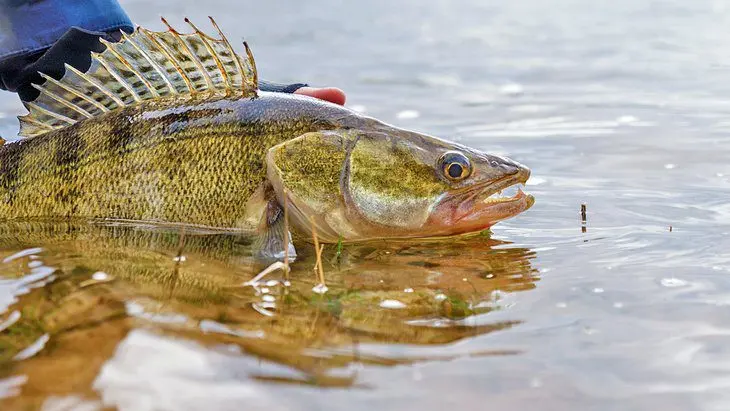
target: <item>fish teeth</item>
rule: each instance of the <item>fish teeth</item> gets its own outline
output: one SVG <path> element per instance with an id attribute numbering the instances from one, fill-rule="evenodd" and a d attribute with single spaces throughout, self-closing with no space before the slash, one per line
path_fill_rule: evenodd
<path id="1" fill-rule="evenodd" d="M 482 201 L 488 203 L 504 202 L 512 199 L 520 193 L 522 184 L 515 184 L 515 185 L 507 187 L 492 194 Z"/>

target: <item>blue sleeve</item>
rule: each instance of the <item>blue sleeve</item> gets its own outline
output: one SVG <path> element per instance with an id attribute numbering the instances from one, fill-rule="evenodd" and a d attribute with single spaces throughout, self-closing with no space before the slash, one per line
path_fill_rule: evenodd
<path id="1" fill-rule="evenodd" d="M 102 52 L 105 48 L 98 39 L 103 38 L 110 42 L 120 40 L 119 30 L 132 32 L 134 27 L 129 18 L 116 0 L 0 0 L 0 89 L 16 92 L 22 101 L 33 101 L 40 93 L 31 85 L 44 83 L 44 79 L 37 73 L 43 73 L 57 79 L 61 78 L 66 70 L 64 64 L 68 64 L 83 72 L 88 70 L 91 60 L 90 52 Z M 288 93 L 292 93 L 307 84 L 302 83 L 290 84 L 281 84 L 261 80 L 260 90 Z"/>
<path id="2" fill-rule="evenodd" d="M 0 62 L 18 55 L 27 54 L 48 48 L 52 45 L 72 27 L 78 27 L 89 31 L 100 32 L 109 32 L 124 29 L 131 32 L 134 28 L 131 21 L 116 0 L 0 0 Z"/>

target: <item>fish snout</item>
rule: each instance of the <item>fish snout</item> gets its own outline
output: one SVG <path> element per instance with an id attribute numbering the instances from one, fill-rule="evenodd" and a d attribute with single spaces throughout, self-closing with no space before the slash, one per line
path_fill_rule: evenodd
<path id="1" fill-rule="evenodd" d="M 506 176 L 513 176 L 514 179 L 524 184 L 530 178 L 531 171 L 528 167 L 520 163 L 509 158 L 493 155 L 489 155 L 488 159 L 488 163 L 492 169 Z"/>

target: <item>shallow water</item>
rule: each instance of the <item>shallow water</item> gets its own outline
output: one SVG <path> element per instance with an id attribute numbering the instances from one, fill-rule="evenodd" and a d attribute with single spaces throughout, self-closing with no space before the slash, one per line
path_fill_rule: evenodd
<path id="1" fill-rule="evenodd" d="M 720 1 L 451 1 L 295 2 L 157 1 L 122 1 L 138 24 L 161 29 L 157 14 L 179 23 L 185 15 L 207 28 L 205 16 L 212 13 L 231 40 L 247 37 L 265 79 L 340 86 L 348 92 L 348 104 L 388 122 L 456 140 L 486 151 L 505 154 L 533 168 L 529 190 L 538 201 L 526 214 L 494 226 L 492 235 L 447 244 L 346 246 L 339 258 L 333 246 L 325 250 L 326 295 L 313 294 L 312 249 L 303 244 L 289 286 L 237 287 L 261 269 L 248 255 L 248 239 L 222 235 L 184 234 L 149 227 L 68 225 L 0 226 L 0 276 L 0 324 L 15 322 L 0 334 L 0 393 L 2 409 L 99 409 L 102 405 L 126 410 L 249 409 L 441 409 L 445 407 L 596 410 L 724 410 L 730 408 L 730 276 L 730 208 L 726 199 L 730 183 L 730 8 Z M 0 95 L 0 134 L 7 137 L 16 126 L 12 116 L 21 112 L 12 95 Z M 587 204 L 587 227 L 581 232 L 580 203 Z"/>

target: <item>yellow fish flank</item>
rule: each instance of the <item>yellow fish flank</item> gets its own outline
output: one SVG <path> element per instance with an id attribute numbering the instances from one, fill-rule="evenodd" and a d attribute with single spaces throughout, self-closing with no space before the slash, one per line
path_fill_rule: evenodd
<path id="1" fill-rule="evenodd" d="M 0 215 L 6 218 L 72 216 L 177 222 L 223 228 L 254 228 L 246 220 L 246 202 L 265 180 L 264 159 L 269 148 L 290 138 L 312 131 L 336 127 L 332 124 L 315 124 L 315 119 L 302 112 L 288 121 L 247 122 L 241 110 L 250 115 L 261 115 L 271 106 L 283 107 L 294 102 L 304 106 L 319 106 L 318 102 L 261 93 L 259 99 L 234 101 L 224 99 L 212 102 L 177 102 L 173 99 L 144 102 L 77 123 L 68 127 L 3 147 L 0 153 L 0 185 L 3 201 L 0 205 Z"/>
<path id="2" fill-rule="evenodd" d="M 0 218 L 5 220 L 36 218 L 81 218 L 137 220 L 261 232 L 269 252 L 283 249 L 283 203 L 288 203 L 291 227 L 307 232 L 314 224 L 323 241 L 360 241 L 373 239 L 448 236 L 481 230 L 530 208 L 534 200 L 520 190 L 512 197 L 497 196 L 504 188 L 523 183 L 529 178 L 529 169 L 519 163 L 430 136 L 399 129 L 340 106 L 307 97 L 258 91 L 256 67 L 248 47 L 244 57 L 237 55 L 221 32 L 219 38 L 210 37 L 193 26 L 193 34 L 181 34 L 171 28 L 163 33 L 139 29 L 93 57 L 91 67 L 85 74 L 68 66 L 63 79 L 46 78 L 40 97 L 28 105 L 30 113 L 21 118 L 21 134 L 28 138 L 0 147 Z"/>

